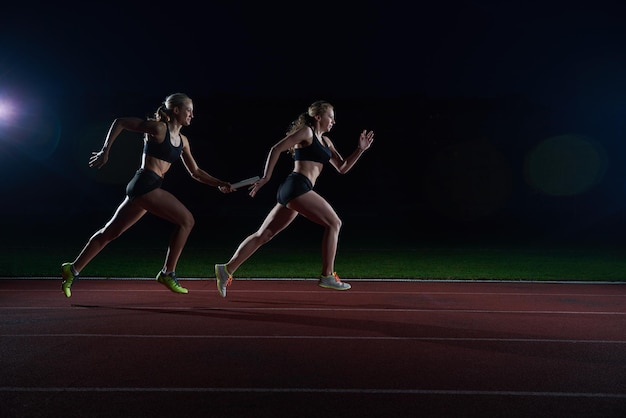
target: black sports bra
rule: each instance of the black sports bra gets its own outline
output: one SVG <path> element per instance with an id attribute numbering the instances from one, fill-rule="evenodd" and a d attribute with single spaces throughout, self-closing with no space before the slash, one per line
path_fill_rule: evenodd
<path id="1" fill-rule="evenodd" d="M 166 123 L 167 129 L 164 141 L 160 143 L 153 140 L 149 140 L 148 135 L 145 136 L 143 152 L 147 155 L 152 156 L 152 157 L 172 163 L 178 159 L 182 155 L 183 142 L 181 136 L 181 142 L 178 147 L 172 146 L 169 128 Z"/>
<path id="2" fill-rule="evenodd" d="M 294 148 L 294 161 L 312 161 L 322 163 L 327 163 L 330 159 L 332 154 L 330 148 L 319 141 L 315 135 L 315 132 L 313 132 L 313 140 L 311 145 L 301 148 Z"/>

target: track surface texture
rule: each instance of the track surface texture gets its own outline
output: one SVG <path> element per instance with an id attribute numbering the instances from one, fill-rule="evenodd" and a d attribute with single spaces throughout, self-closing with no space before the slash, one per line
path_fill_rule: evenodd
<path id="1" fill-rule="evenodd" d="M 217 292 L 214 280 L 180 280 L 190 293 L 174 294 L 153 280 L 82 279 L 74 285 L 69 299 L 62 294 L 59 279 L 0 279 L 0 414 L 3 418 L 78 417 L 362 417 L 626 417 L 626 284 L 500 282 L 353 281 L 351 291 L 323 290 L 312 280 L 235 280 L 224 299 Z"/>

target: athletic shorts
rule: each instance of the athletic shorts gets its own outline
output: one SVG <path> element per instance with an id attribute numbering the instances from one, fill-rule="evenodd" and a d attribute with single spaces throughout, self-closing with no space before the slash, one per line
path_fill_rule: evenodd
<path id="1" fill-rule="evenodd" d="M 279 187 L 277 193 L 277 202 L 286 207 L 289 201 L 313 189 L 313 185 L 309 179 L 309 178 L 304 175 L 297 172 L 291 172 Z"/>
<path id="2" fill-rule="evenodd" d="M 127 196 L 132 200 L 153 190 L 161 187 L 163 180 L 159 175 L 152 171 L 140 168 L 127 185 L 126 190 Z"/>

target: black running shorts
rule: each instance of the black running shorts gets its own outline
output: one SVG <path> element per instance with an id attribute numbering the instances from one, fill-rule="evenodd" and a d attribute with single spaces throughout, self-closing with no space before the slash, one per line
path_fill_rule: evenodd
<path id="1" fill-rule="evenodd" d="M 152 171 L 139 168 L 135 175 L 126 186 L 126 195 L 132 200 L 153 190 L 161 187 L 163 180 L 159 175 Z"/>
<path id="2" fill-rule="evenodd" d="M 309 179 L 309 178 L 302 174 L 295 172 L 291 172 L 279 187 L 277 193 L 277 201 L 282 205 L 286 206 L 289 201 L 313 189 L 313 185 Z"/>

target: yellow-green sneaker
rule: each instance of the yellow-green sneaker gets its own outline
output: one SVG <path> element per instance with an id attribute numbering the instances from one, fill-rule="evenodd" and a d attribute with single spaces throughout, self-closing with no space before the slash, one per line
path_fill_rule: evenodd
<path id="1" fill-rule="evenodd" d="M 74 275 L 72 271 L 72 263 L 62 263 L 61 274 L 63 279 L 62 286 L 62 290 L 67 298 L 71 297 L 71 287 L 74 281 L 78 279 L 80 275 Z"/>
<path id="2" fill-rule="evenodd" d="M 180 293 L 187 294 L 188 290 L 180 285 L 177 279 L 175 272 L 173 272 L 166 274 L 161 271 L 156 277 L 157 281 L 165 286 L 170 290 L 176 293 Z"/>

